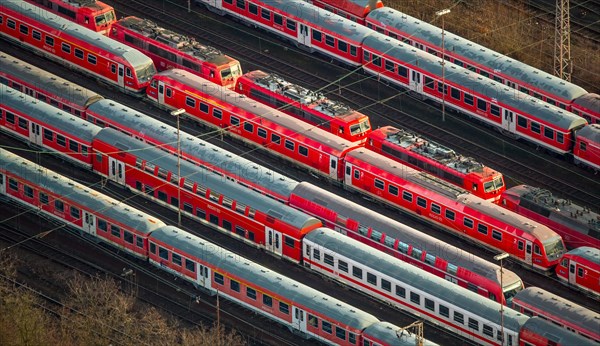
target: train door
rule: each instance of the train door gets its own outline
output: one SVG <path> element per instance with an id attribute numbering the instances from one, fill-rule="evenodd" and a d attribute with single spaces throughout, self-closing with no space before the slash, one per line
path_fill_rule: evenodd
<path id="1" fill-rule="evenodd" d="M 304 24 L 300 23 L 299 25 L 298 36 L 298 42 L 308 47 L 312 46 L 311 45 L 311 41 L 309 31 L 310 33 L 310 28 Z"/>
<path id="2" fill-rule="evenodd" d="M 41 146 L 42 144 L 42 138 L 40 129 L 40 125 L 33 122 L 30 122 L 30 126 L 29 139 L 31 143 Z"/>
<path id="3" fill-rule="evenodd" d="M 197 281 L 197 282 L 200 286 L 209 290 L 211 289 L 211 277 L 210 268 L 207 267 L 201 264 L 198 264 Z"/>
<path id="4" fill-rule="evenodd" d="M 276 231 L 272 228 L 266 227 L 267 234 L 266 245 L 267 250 L 272 252 L 280 256 L 282 255 L 282 236 L 281 232 Z"/>
<path id="5" fill-rule="evenodd" d="M 422 93 L 421 74 L 420 72 L 413 70 L 411 72 L 411 78 L 409 83 L 410 85 L 410 89 L 419 93 Z"/>
<path id="6" fill-rule="evenodd" d="M 502 128 L 506 131 L 513 133 L 515 132 L 515 116 L 513 112 L 509 110 L 505 109 L 504 110 L 504 115 L 502 121 Z"/>
<path id="7" fill-rule="evenodd" d="M 160 81 L 158 81 L 158 86 L 157 90 L 158 101 L 159 105 L 164 104 L 164 100 L 165 88 L 164 82 Z"/>
<path id="8" fill-rule="evenodd" d="M 525 260 L 527 264 L 532 264 L 532 245 L 531 241 L 526 241 L 526 247 Z"/>
<path id="9" fill-rule="evenodd" d="M 5 181 L 5 176 L 4 174 L 0 174 L 0 194 L 6 194 Z"/>
<path id="10" fill-rule="evenodd" d="M 301 332 L 306 333 L 307 331 L 307 324 L 304 314 L 305 316 L 304 311 L 296 307 L 294 307 L 293 321 L 292 322 L 294 327 L 298 329 Z"/>
<path id="11" fill-rule="evenodd" d="M 331 178 L 337 181 L 338 179 L 338 161 L 337 157 L 334 156 L 330 156 L 330 163 L 329 174 L 330 178 Z"/>
<path id="12" fill-rule="evenodd" d="M 82 227 L 84 232 L 89 234 L 93 236 L 96 236 L 96 226 L 95 215 L 91 214 L 86 211 L 83 211 L 83 218 Z"/>
<path id="13" fill-rule="evenodd" d="M 109 179 L 110 179 L 120 184 L 125 185 L 125 164 L 122 162 L 115 159 L 111 157 L 109 157 L 109 170 L 108 175 Z"/>
<path id="14" fill-rule="evenodd" d="M 120 87 L 124 87 L 125 86 L 124 79 L 124 67 L 122 64 L 118 64 L 118 84 Z"/>
<path id="15" fill-rule="evenodd" d="M 573 284 L 576 283 L 576 263 L 569 261 L 569 275 L 568 282 Z"/>

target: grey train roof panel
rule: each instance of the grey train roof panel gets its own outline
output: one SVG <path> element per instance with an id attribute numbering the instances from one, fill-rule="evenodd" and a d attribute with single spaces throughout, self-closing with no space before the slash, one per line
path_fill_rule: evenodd
<path id="1" fill-rule="evenodd" d="M 539 317 L 532 317 L 522 326 L 541 336 L 553 341 L 557 345 L 579 346 L 592 345 L 596 345 L 598 344 L 589 339 L 572 332 L 564 328 L 542 319 Z"/>
<path id="2" fill-rule="evenodd" d="M 370 247 L 348 237 L 342 237 L 335 231 L 325 228 L 319 228 L 306 235 L 305 239 L 314 243 L 360 263 L 369 268 L 374 268 L 381 273 L 429 294 L 438 299 L 482 317 L 498 325 L 502 324 L 499 312 L 500 304 L 489 299 L 484 299 L 478 294 L 470 291 L 401 261 L 387 254 L 375 251 Z M 511 309 L 506 309 L 504 313 L 504 327 L 517 332 L 528 317 Z"/>
<path id="3" fill-rule="evenodd" d="M 205 141 L 180 130 L 181 151 L 197 158 L 212 165 L 226 170 L 262 186 L 268 186 L 272 190 L 284 196 L 289 195 L 298 182 L 285 176 Z M 176 147 L 177 139 L 177 129 L 167 124 L 146 115 L 126 106 L 111 100 L 102 100 L 90 105 L 89 111 L 105 116 L 146 137 L 152 138 L 161 143 L 168 143 Z"/>
<path id="4" fill-rule="evenodd" d="M 0 149 L 0 167 L 8 170 L 60 196 L 64 196 L 65 201 L 71 200 L 90 209 L 128 226 L 142 233 L 147 234 L 164 225 L 164 223 L 148 214 L 127 205 L 121 202 L 82 185 L 74 181 L 45 168 L 3 149 Z"/>
<path id="5" fill-rule="evenodd" d="M 600 249 L 595 248 L 591 247 L 581 246 L 583 247 L 576 248 L 568 252 L 569 254 L 576 255 L 580 257 L 590 261 L 594 263 L 600 264 Z"/>
<path id="6" fill-rule="evenodd" d="M 583 126 L 587 123 L 584 119 L 572 113 L 504 85 L 454 64 L 446 64 L 444 79 L 462 86 L 469 86 L 469 90 L 473 90 L 495 98 L 499 101 L 516 109 L 517 113 L 526 112 L 562 128 L 572 129 Z M 376 32 L 366 38 L 363 44 L 363 48 L 382 52 L 402 62 L 417 66 L 435 75 L 441 80 L 442 76 L 442 59 L 422 51 L 416 48 Z"/>
<path id="7" fill-rule="evenodd" d="M 577 136 L 580 137 L 585 138 L 591 141 L 596 143 L 600 143 L 600 124 L 591 124 L 577 131 Z"/>
<path id="8" fill-rule="evenodd" d="M 448 243 L 444 243 L 437 239 L 415 229 L 340 197 L 306 182 L 302 182 L 294 189 L 293 193 L 335 211 L 340 215 L 358 221 L 362 226 L 369 227 L 390 237 L 412 245 L 432 255 L 446 259 L 449 263 L 466 268 L 494 282 L 500 282 L 500 266 L 468 253 Z M 504 286 L 521 280 L 514 272 L 504 269 L 503 280 Z"/>
<path id="9" fill-rule="evenodd" d="M 581 87 L 563 80 L 555 76 L 497 52 L 445 30 L 444 46 L 446 51 L 451 52 L 494 70 L 518 80 L 523 81 L 537 88 L 571 101 L 587 93 L 587 91 Z M 386 23 L 390 26 L 409 34 L 409 38 L 417 38 L 429 42 L 434 46 L 442 47 L 442 30 L 438 27 L 388 7 L 372 10 L 367 17 Z"/>
<path id="10" fill-rule="evenodd" d="M 195 182 L 218 193 L 252 207 L 298 228 L 302 228 L 316 224 L 318 220 L 259 193 L 244 187 L 223 177 L 181 159 L 180 166 L 181 176 L 191 183 Z M 124 151 L 130 151 L 137 157 L 171 172 L 177 173 L 177 158 L 172 155 L 150 145 L 141 142 L 112 128 L 104 128 L 97 134 L 96 139 L 112 144 Z"/>
<path id="11" fill-rule="evenodd" d="M 373 31 L 364 26 L 334 14 L 326 10 L 307 3 L 308 2 L 297 0 L 269 0 L 268 5 L 281 10 L 294 16 L 312 23 L 316 23 L 320 26 L 331 32 L 350 39 L 355 42 L 360 42 Z"/>
<path id="12" fill-rule="evenodd" d="M 83 108 L 84 108 L 95 101 L 104 98 L 97 93 L 76 84 L 70 82 L 60 77 L 25 62 L 0 51 L 0 74 L 4 73 L 10 75 L 15 76 L 20 79 L 28 82 L 43 90 L 47 91 Z"/>
<path id="13" fill-rule="evenodd" d="M 417 341 L 414 335 L 407 332 L 400 333 L 399 327 L 387 322 L 379 322 L 371 325 L 363 331 L 363 335 L 373 336 L 375 338 L 380 342 L 382 342 L 386 345 L 403 346 L 413 346 L 417 345 Z M 424 338 L 422 346 L 436 346 L 437 344 Z"/>
<path id="14" fill-rule="evenodd" d="M 587 94 L 582 96 L 578 98 L 574 101 L 574 103 L 581 106 L 594 111 L 597 113 L 600 113 L 600 95 L 593 93 L 589 93 Z"/>
<path id="15" fill-rule="evenodd" d="M 18 110 L 44 123 L 47 123 L 69 134 L 76 134 L 77 138 L 90 142 L 99 131 L 100 127 L 83 120 L 52 106 L 4 85 L 0 85 L 0 90 L 1 104 Z"/>
<path id="16" fill-rule="evenodd" d="M 293 305 L 299 304 L 320 312 L 334 320 L 339 321 L 357 329 L 361 330 L 378 321 L 378 319 L 372 315 L 357 309 L 343 302 L 319 292 L 308 286 L 283 276 L 247 259 L 207 241 L 173 227 L 167 226 L 152 233 L 151 237 L 183 251 L 198 258 L 202 259 L 226 272 L 286 298 L 285 303 Z"/>
<path id="17" fill-rule="evenodd" d="M 2 0 L 1 5 L 39 21 L 53 28 L 57 37 L 61 37 L 65 33 L 78 39 L 88 42 L 101 50 L 106 51 L 121 57 L 130 63 L 136 69 L 152 64 L 152 60 L 144 54 L 133 48 L 127 46 L 107 37 L 68 20 L 55 15 L 36 6 L 20 0 Z"/>
<path id="18" fill-rule="evenodd" d="M 575 322 L 588 330 L 596 331 L 600 331 L 600 314 L 594 312 L 559 296 L 537 287 L 529 287 L 515 294 L 514 299 L 520 300 L 527 304 L 536 307 L 545 312 L 547 317 L 556 316 L 568 321 Z"/>

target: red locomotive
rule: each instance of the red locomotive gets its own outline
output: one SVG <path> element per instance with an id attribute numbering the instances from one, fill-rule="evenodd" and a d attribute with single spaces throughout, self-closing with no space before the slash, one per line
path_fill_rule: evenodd
<path id="1" fill-rule="evenodd" d="M 415 169 L 425 171 L 463 188 L 473 194 L 489 201 L 497 201 L 505 188 L 504 179 L 502 174 L 476 161 L 472 158 L 459 155 L 451 149 L 429 140 L 413 132 L 388 126 L 372 131 L 368 138 L 366 148 L 403 163 Z"/>
<path id="2" fill-rule="evenodd" d="M 186 70 L 214 83 L 233 89 L 237 78 L 243 73 L 239 62 L 214 48 L 200 43 L 191 38 L 163 28 L 150 20 L 133 17 L 122 18 L 111 27 L 109 37 L 124 44 L 135 48 L 152 58 L 156 67 L 159 71 L 175 68 Z"/>
<path id="3" fill-rule="evenodd" d="M 564 255 L 559 264 L 555 268 L 557 276 L 565 283 L 569 285 L 597 296 L 600 295 L 600 249 L 591 247 L 579 247 L 568 252 Z"/>
<path id="4" fill-rule="evenodd" d="M 568 249 L 572 249 L 583 246 L 592 246 L 600 249 L 600 215 L 589 208 L 580 206 L 569 200 L 554 197 L 550 191 L 544 189 L 523 185 L 519 185 L 506 190 L 501 197 L 500 204 L 506 208 L 545 225 L 549 227 L 561 235 Z"/>
<path id="5" fill-rule="evenodd" d="M 589 125 L 577 131 L 576 141 L 573 149 L 574 161 L 577 165 L 590 167 L 597 172 L 600 172 L 600 123 Z"/>
<path id="6" fill-rule="evenodd" d="M 104 35 L 107 35 L 112 24 L 116 22 L 116 17 L 113 7 L 106 4 L 100 1 L 94 0 L 24 0 L 30 3 L 35 4 L 57 15 L 67 19 L 89 29 Z"/>
<path id="7" fill-rule="evenodd" d="M 235 91 L 262 103 L 278 109 L 294 117 L 316 126 L 351 142 L 357 143 L 363 143 L 371 130 L 369 118 L 365 115 L 352 109 L 343 103 L 328 99 L 322 94 L 307 89 L 299 85 L 291 83 L 276 75 L 257 70 L 245 74 L 237 80 Z"/>

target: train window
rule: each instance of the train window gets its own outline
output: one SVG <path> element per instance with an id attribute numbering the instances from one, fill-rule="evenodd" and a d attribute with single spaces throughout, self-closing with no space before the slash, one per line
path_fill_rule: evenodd
<path id="1" fill-rule="evenodd" d="M 209 110 L 209 106 L 206 103 L 200 102 L 199 107 L 200 111 L 202 111 L 204 113 L 208 114 Z"/>
<path id="2" fill-rule="evenodd" d="M 444 317 L 449 318 L 449 308 L 441 304 L 439 304 L 439 314 Z"/>
<path id="3" fill-rule="evenodd" d="M 20 33 L 25 34 L 23 35 L 28 35 L 29 31 L 29 28 L 25 25 L 21 24 L 20 23 L 19 28 Z"/>
<path id="4" fill-rule="evenodd" d="M 273 16 L 273 20 L 275 24 L 279 25 L 283 25 L 283 17 L 280 15 L 276 13 Z"/>
<path id="5" fill-rule="evenodd" d="M 346 330 L 343 329 L 339 327 L 336 327 L 336 337 L 342 340 L 345 340 L 346 338 Z"/>
<path id="6" fill-rule="evenodd" d="M 262 128 L 258 128 L 257 131 L 258 136 L 265 139 L 267 138 L 267 132 L 266 130 Z"/>
<path id="7" fill-rule="evenodd" d="M 338 261 L 338 270 L 343 271 L 343 272 L 348 273 L 348 265 L 345 261 L 339 260 Z"/>
<path id="8" fill-rule="evenodd" d="M 578 276 L 581 277 L 585 276 L 584 275 L 584 269 L 580 267 L 579 269 L 578 267 L 577 273 L 578 271 Z"/>
<path id="9" fill-rule="evenodd" d="M 185 259 L 185 263 L 186 269 L 192 272 L 195 272 L 196 264 L 195 262 L 189 259 Z"/>
<path id="10" fill-rule="evenodd" d="M 114 75 L 116 72 L 116 66 L 115 64 L 111 64 L 111 71 Z"/>
<path id="11" fill-rule="evenodd" d="M 487 112 L 487 102 L 485 100 L 481 99 L 477 99 L 477 108 L 482 111 Z"/>
<path id="12" fill-rule="evenodd" d="M 97 222 L 97 229 L 103 232 L 107 232 L 107 223 L 106 221 L 102 219 L 98 219 Z M 152 250 L 152 252 L 155 252 L 155 250 Z M 152 245 L 154 245 L 153 243 Z"/>
<path id="13" fill-rule="evenodd" d="M 289 315 L 289 308 L 288 304 L 287 304 L 283 302 L 279 301 L 279 311 L 282 313 L 286 315 Z"/>
<path id="14" fill-rule="evenodd" d="M 389 281 L 382 278 L 381 281 L 381 288 L 386 291 L 391 292 L 391 283 Z"/>
<path id="15" fill-rule="evenodd" d="M 284 241 L 285 245 L 293 249 L 295 246 L 295 240 L 293 238 L 286 236 L 284 236 Z M 326 256 L 327 258 L 327 255 Z"/>
<path id="16" fill-rule="evenodd" d="M 84 59 L 84 52 L 80 49 L 76 48 L 75 47 L 74 52 L 75 57 L 76 57 L 82 60 Z"/>
<path id="17" fill-rule="evenodd" d="M 55 205 L 55 210 L 62 213 L 64 210 L 64 203 L 60 200 L 55 200 L 54 207 Z M 9 185 L 10 187 L 10 184 Z"/>
<path id="18" fill-rule="evenodd" d="M 180 208 L 179 202 L 178 198 L 174 197 L 171 197 L 171 205 L 176 207 L 179 208 Z"/>
<path id="19" fill-rule="evenodd" d="M 256 4 L 250 3 L 248 5 L 248 10 L 251 14 L 256 15 L 258 15 L 258 6 Z"/>
<path id="20" fill-rule="evenodd" d="M 451 210 L 446 209 L 445 213 L 445 217 L 450 220 L 455 220 L 455 212 Z"/>
<path id="21" fill-rule="evenodd" d="M 441 207 L 438 205 L 434 203 L 432 203 L 431 206 L 431 211 L 436 214 L 439 215 L 441 214 Z"/>
<path id="22" fill-rule="evenodd" d="M 427 208 L 427 201 L 423 198 L 421 197 L 417 197 L 417 205 L 423 208 Z"/>
<path id="23" fill-rule="evenodd" d="M 352 271 L 353 276 L 362 280 L 363 277 L 362 270 L 363 269 L 353 266 Z"/>
<path id="24" fill-rule="evenodd" d="M 348 50 L 348 44 L 345 42 L 338 40 L 338 48 L 341 52 L 345 52 L 345 54 Z M 392 66 L 392 72 L 393 70 L 393 64 Z"/>
<path id="25" fill-rule="evenodd" d="M 332 333 L 332 327 L 331 323 L 324 321 L 322 321 L 322 330 L 327 333 L 330 334 Z"/>
<path id="26" fill-rule="evenodd" d="M 121 232 L 120 228 L 114 225 L 111 225 L 111 235 L 118 238 L 121 238 Z M 167 259 L 166 257 L 165 259 Z"/>
<path id="27" fill-rule="evenodd" d="M 318 328 L 318 318 L 316 316 L 309 314 L 308 315 L 308 324 L 313 327 L 316 328 Z M 297 316 L 297 313 L 296 314 Z"/>
<path id="28" fill-rule="evenodd" d="M 456 266 L 452 264 L 448 263 L 447 265 L 446 272 L 447 272 L 452 275 L 456 275 L 457 273 L 457 266 Z"/>
<path id="29" fill-rule="evenodd" d="M 525 117 L 518 115 L 517 119 L 517 123 L 519 127 L 525 128 L 529 127 L 527 125 L 527 119 Z"/>
<path id="30" fill-rule="evenodd" d="M 289 30 L 294 31 L 296 31 L 296 22 L 288 18 L 287 20 L 286 18 L 286 26 Z"/>
<path id="31" fill-rule="evenodd" d="M 48 195 L 42 192 L 39 192 L 39 199 L 40 203 L 45 204 L 43 205 L 48 205 L 49 199 L 48 200 Z"/>
<path id="32" fill-rule="evenodd" d="M 587 149 L 587 143 L 582 141 L 581 140 L 579 147 L 580 151 L 586 151 Z"/>
<path id="33" fill-rule="evenodd" d="M 468 324 L 469 328 L 471 328 L 475 330 L 479 330 L 479 322 L 474 319 L 470 318 L 468 320 Z"/>
<path id="34" fill-rule="evenodd" d="M 519 240 L 518 243 L 518 250 L 522 251 L 524 249 L 524 245 L 523 241 Z"/>
<path id="35" fill-rule="evenodd" d="M 246 293 L 247 297 L 253 300 L 256 300 L 256 290 L 253 289 L 249 287 L 246 287 Z"/>
<path id="36" fill-rule="evenodd" d="M 133 234 L 127 231 L 124 231 L 123 238 L 125 241 L 126 242 L 130 244 L 133 244 Z M 173 256 L 175 256 L 174 254 Z"/>
<path id="37" fill-rule="evenodd" d="M 380 67 L 382 66 L 381 57 L 376 55 L 373 55 L 373 59 L 372 61 L 373 65 L 378 66 L 376 67 Z"/>
<path id="38" fill-rule="evenodd" d="M 438 92 L 440 93 L 444 93 L 442 94 L 447 95 L 448 86 L 438 81 L 437 83 L 438 87 Z"/>
<path id="39" fill-rule="evenodd" d="M 431 265 L 435 265 L 436 257 L 430 254 L 426 254 L 425 258 L 425 262 Z"/>
<path id="40" fill-rule="evenodd" d="M 364 62 L 369 62 L 371 60 L 370 57 L 370 53 L 366 51 L 363 51 L 363 58 Z"/>
<path id="41" fill-rule="evenodd" d="M 321 42 L 322 40 L 322 33 L 319 31 L 312 29 L 312 38 L 314 41 Z"/>
<path id="42" fill-rule="evenodd" d="M 224 0 L 225 3 L 229 4 L 233 4 L 233 0 Z"/>
<path id="43" fill-rule="evenodd" d="M 536 244 L 534 244 L 534 253 L 538 255 L 541 255 L 540 247 Z"/>
<path id="44" fill-rule="evenodd" d="M 3 24 L 3 16 L 0 15 L 0 25 Z"/>
<path id="45" fill-rule="evenodd" d="M 329 265 L 332 266 L 334 265 L 334 260 L 333 256 L 332 256 L 328 254 L 324 254 L 324 262 Z"/>
<path id="46" fill-rule="evenodd" d="M 407 191 L 403 191 L 402 198 L 403 196 L 403 199 L 409 202 L 411 202 L 413 201 L 413 197 L 412 193 L 411 193 Z"/>
<path id="47" fill-rule="evenodd" d="M 70 54 L 71 50 L 71 46 L 69 44 L 63 43 L 61 45 L 61 50 L 66 53 L 69 54 Z"/>
<path id="48" fill-rule="evenodd" d="M 376 275 L 375 275 L 371 273 L 367 272 L 367 282 L 372 285 L 377 286 L 377 279 Z"/>
<path id="49" fill-rule="evenodd" d="M 434 89 L 434 81 L 433 79 L 426 76 L 425 75 L 424 81 L 425 87 L 430 89 Z"/>
<path id="50" fill-rule="evenodd" d="M 300 155 L 307 157 L 308 155 L 308 148 L 305 147 L 301 145 L 298 146 Z"/>
<path id="51" fill-rule="evenodd" d="M 224 283 L 224 279 L 223 275 L 218 273 L 214 273 L 214 282 L 215 282 L 220 285 L 223 285 Z"/>
<path id="52" fill-rule="evenodd" d="M 408 77 L 408 69 L 406 67 L 399 65 L 398 64 L 398 68 L 397 72 L 399 76 L 406 78 Z"/>
<path id="53" fill-rule="evenodd" d="M 374 185 L 377 189 L 384 190 L 384 183 L 383 181 L 379 179 L 375 179 L 374 181 Z"/>
<path id="54" fill-rule="evenodd" d="M 184 204 L 183 208 L 185 212 L 192 214 L 193 212 L 193 206 L 191 204 L 184 202 Z"/>
<path id="55" fill-rule="evenodd" d="M 231 115 L 230 120 L 231 125 L 238 127 L 239 127 L 240 123 L 240 119 L 238 117 L 232 116 Z"/>
<path id="56" fill-rule="evenodd" d="M 472 229 L 474 224 L 472 219 L 471 219 L 464 217 L 463 224 L 464 226 Z"/>
<path id="57" fill-rule="evenodd" d="M 433 300 L 426 298 L 425 299 L 425 308 L 432 311 L 435 311 L 435 304 Z"/>
<path id="58" fill-rule="evenodd" d="M 520 86 L 519 87 L 519 91 L 520 91 L 526 94 L 529 94 L 530 92 L 527 88 Z"/>
<path id="59" fill-rule="evenodd" d="M 536 122 L 532 121 L 531 122 L 531 131 L 535 133 L 540 134 L 541 132 L 540 124 Z"/>
<path id="60" fill-rule="evenodd" d="M 11 29 L 16 29 L 16 23 L 15 21 L 11 19 L 7 19 L 7 26 Z"/>
<path id="61" fill-rule="evenodd" d="M 245 131 L 252 133 L 253 133 L 254 129 L 254 125 L 252 124 L 253 123 L 245 122 L 243 127 Z"/>
<path id="62" fill-rule="evenodd" d="M 269 307 L 272 307 L 273 301 L 272 297 L 269 296 L 263 293 L 263 304 Z"/>
<path id="63" fill-rule="evenodd" d="M 143 239 L 144 238 L 138 237 L 136 239 L 136 246 L 140 248 L 144 248 L 144 244 Z"/>
<path id="64" fill-rule="evenodd" d="M 389 186 L 388 184 L 388 192 L 393 195 L 398 197 L 399 191 L 398 187 L 395 186 L 390 184 Z"/>
<path id="65" fill-rule="evenodd" d="M 558 133 L 557 132 L 556 137 L 557 142 L 563 144 L 564 142 L 564 135 L 562 133 Z"/>
<path id="66" fill-rule="evenodd" d="M 474 104 L 474 102 L 473 95 L 466 93 L 464 93 L 464 102 L 469 105 L 473 106 Z"/>
<path id="67" fill-rule="evenodd" d="M 230 286 L 231 290 L 235 291 L 236 292 L 240 292 L 240 286 L 239 282 L 236 281 L 232 279 L 230 279 Z"/>
<path id="68" fill-rule="evenodd" d="M 69 143 L 69 149 L 74 153 L 78 153 L 79 151 L 79 144 L 71 140 Z"/>
<path id="69" fill-rule="evenodd" d="M 412 257 L 420 261 L 422 256 L 422 250 L 418 249 L 414 247 L 412 248 L 411 257 Z"/>
<path id="70" fill-rule="evenodd" d="M 406 243 L 400 242 L 398 246 L 398 250 L 403 253 L 406 254 L 408 253 L 408 245 Z"/>
<path id="71" fill-rule="evenodd" d="M 464 315 L 458 312 L 454 312 L 454 321 L 455 321 L 461 324 L 464 324 Z"/>
<path id="72" fill-rule="evenodd" d="M 222 119 L 222 111 L 219 109 L 213 108 L 213 116 L 218 119 Z"/>
<path id="73" fill-rule="evenodd" d="M 285 142 L 285 147 L 290 150 L 293 151 L 294 151 L 295 147 L 295 144 L 291 141 L 286 139 Z"/>
<path id="74" fill-rule="evenodd" d="M 488 228 L 487 226 L 482 224 L 478 224 L 478 232 L 483 234 L 486 235 L 488 234 Z"/>
<path id="75" fill-rule="evenodd" d="M 332 36 L 328 35 L 325 35 L 325 43 L 330 46 L 333 47 L 335 46 L 335 40 Z"/>
<path id="76" fill-rule="evenodd" d="M 66 141 L 65 137 L 59 134 L 57 134 L 56 137 L 56 142 L 59 146 L 66 147 Z"/>
<path id="77" fill-rule="evenodd" d="M 316 249 L 313 249 L 313 258 L 317 260 L 320 260 L 320 250 Z"/>
<path id="78" fill-rule="evenodd" d="M 398 296 L 404 298 L 406 297 L 406 292 L 405 288 L 397 285 L 395 287 L 395 292 L 396 296 Z"/>
<path id="79" fill-rule="evenodd" d="M 264 8 L 261 8 L 261 17 L 264 19 L 268 21 L 270 21 L 271 17 L 271 12 L 268 10 Z"/>
<path id="80" fill-rule="evenodd" d="M 30 186 L 24 185 L 24 192 L 25 196 L 30 197 L 28 198 L 33 198 L 33 190 Z"/>
<path id="81" fill-rule="evenodd" d="M 484 324 L 483 327 L 483 334 L 487 335 L 493 338 L 494 336 L 494 332 L 493 328 L 489 326 Z"/>
<path id="82" fill-rule="evenodd" d="M 495 116 L 499 117 L 500 115 L 500 109 L 497 105 L 491 104 L 490 107 L 490 113 Z"/>
<path id="83" fill-rule="evenodd" d="M 18 126 L 22 128 L 27 130 L 28 128 L 28 122 L 27 120 L 23 118 L 19 118 L 18 121 Z"/>
<path id="84" fill-rule="evenodd" d="M 13 124 L 15 124 L 15 116 L 14 114 L 7 111 L 5 113 L 6 118 L 6 122 Z"/>
<path id="85" fill-rule="evenodd" d="M 158 196 L 157 196 L 159 200 L 166 202 L 167 202 L 167 197 L 168 197 L 166 193 L 162 191 L 158 191 Z"/>
<path id="86" fill-rule="evenodd" d="M 168 254 L 168 250 L 164 248 L 159 246 L 159 257 L 165 260 L 168 260 L 169 258 Z M 111 229 L 113 228 L 112 226 Z"/>
<path id="87" fill-rule="evenodd" d="M 420 299 L 420 295 L 414 292 L 410 292 L 410 298 L 411 302 L 416 303 L 414 304 L 420 305 L 421 300 Z"/>
<path id="88" fill-rule="evenodd" d="M 356 179 L 360 179 L 360 171 L 357 169 L 355 169 L 354 172 L 354 178 Z"/>
<path id="89" fill-rule="evenodd" d="M 544 130 L 544 136 L 552 140 L 554 139 L 554 130 L 551 129 L 547 127 L 545 127 Z"/>
<path id="90" fill-rule="evenodd" d="M 502 233 L 498 231 L 493 229 L 492 231 L 492 235 L 493 239 L 495 239 L 499 241 L 502 241 Z"/>

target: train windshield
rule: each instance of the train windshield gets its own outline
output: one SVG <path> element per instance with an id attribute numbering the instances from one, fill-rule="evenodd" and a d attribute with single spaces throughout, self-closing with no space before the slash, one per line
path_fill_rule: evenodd
<path id="1" fill-rule="evenodd" d="M 97 26 L 101 26 L 106 24 L 115 21 L 115 16 L 114 11 L 111 10 L 111 11 L 99 15 L 95 17 L 95 21 Z"/>
<path id="2" fill-rule="evenodd" d="M 485 192 L 489 192 L 497 190 L 503 187 L 504 185 L 503 179 L 502 176 L 498 176 L 492 180 L 485 183 L 484 184 L 484 190 Z"/>
<path id="3" fill-rule="evenodd" d="M 562 238 L 559 236 L 550 239 L 544 242 L 544 247 L 548 260 L 555 260 L 560 258 L 565 252 L 564 243 L 563 245 Z"/>
<path id="4" fill-rule="evenodd" d="M 350 132 L 352 135 L 356 135 L 362 133 L 364 133 L 370 130 L 370 124 L 368 120 L 368 119 L 357 124 L 350 126 Z"/>
<path id="5" fill-rule="evenodd" d="M 518 280 L 518 281 L 508 286 L 504 286 L 504 296 L 507 303 L 505 305 L 510 306 L 512 300 L 515 295 L 523 289 L 523 284 L 521 280 Z"/>
<path id="6" fill-rule="evenodd" d="M 240 76 L 241 74 L 241 69 L 239 63 L 235 65 L 221 71 L 221 78 L 224 80 L 230 79 L 234 79 Z"/>
<path id="7" fill-rule="evenodd" d="M 137 73 L 138 81 L 141 82 L 149 81 L 156 72 L 154 65 L 151 61 L 147 66 L 143 67 L 137 69 Z"/>

